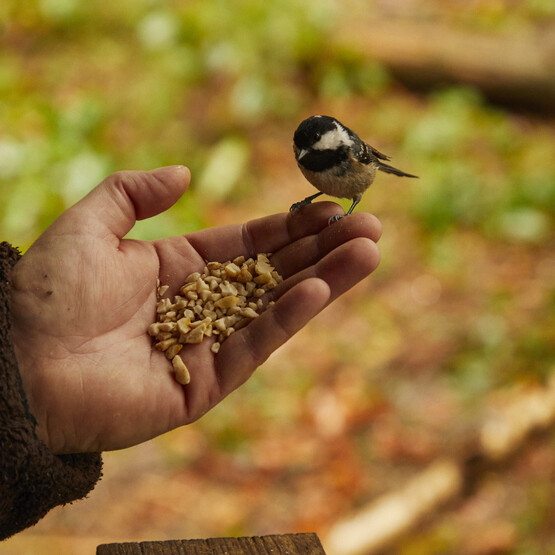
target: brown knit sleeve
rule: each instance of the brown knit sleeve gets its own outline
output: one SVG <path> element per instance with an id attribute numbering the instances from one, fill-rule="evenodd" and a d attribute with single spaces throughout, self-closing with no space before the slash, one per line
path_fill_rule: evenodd
<path id="1" fill-rule="evenodd" d="M 36 421 L 29 409 L 23 388 L 12 343 L 10 339 L 10 299 L 11 291 L 10 278 L 11 270 L 21 256 L 18 250 L 3 241 L 0 245 L 0 539 L 4 539 L 34 524 L 52 508 L 85 497 L 94 487 L 101 475 L 102 463 L 100 453 L 75 454 L 58 456 L 53 454 L 35 433 Z"/>

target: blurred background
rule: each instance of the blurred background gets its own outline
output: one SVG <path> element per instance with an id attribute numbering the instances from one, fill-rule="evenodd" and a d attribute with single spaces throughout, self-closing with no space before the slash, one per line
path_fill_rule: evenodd
<path id="1" fill-rule="evenodd" d="M 270 359 L 247 384 L 200 421 L 132 449 L 104 454 L 104 477 L 87 500 L 51 512 L 41 523 L 2 544 L 1 553 L 93 553 L 97 543 L 312 531 L 324 539 L 334 527 L 383 494 L 393 490 L 439 458 L 460 454 L 492 406 L 517 392 L 543 385 L 555 365 L 555 4 L 550 0 L 313 0 L 237 1 L 209 0 L 87 0 L 2 0 L 0 7 L 0 237 L 25 250 L 52 221 L 112 171 L 184 164 L 192 168 L 192 187 L 169 212 L 138 224 L 129 235 L 146 240 L 281 212 L 314 191 L 297 169 L 291 150 L 292 133 L 302 118 L 319 113 L 335 116 L 378 149 L 392 156 L 393 165 L 421 177 L 411 181 L 380 174 L 358 208 L 375 213 L 384 223 L 379 270 L 326 311 Z M 555 551 L 555 440 L 549 433 L 508 467 L 489 473 L 472 495 L 434 515 L 395 542 L 389 553 L 541 554 Z"/>

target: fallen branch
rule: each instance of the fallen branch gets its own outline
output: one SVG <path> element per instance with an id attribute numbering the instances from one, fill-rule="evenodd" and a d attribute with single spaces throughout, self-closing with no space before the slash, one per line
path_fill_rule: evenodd
<path id="1" fill-rule="evenodd" d="M 357 29 L 349 28 L 347 32 L 339 36 L 339 44 L 367 53 L 368 57 L 385 65 L 397 78 L 414 86 L 430 88 L 442 84 L 452 83 L 472 85 L 482 90 L 486 96 L 501 102 L 524 105 L 533 109 L 555 111 L 555 26 L 544 27 L 535 31 L 508 34 L 471 32 L 449 27 L 439 23 L 430 24 L 404 20 L 394 20 L 387 22 L 380 20 L 378 24 L 372 26 L 368 33 L 368 23 Z"/>
<path id="2" fill-rule="evenodd" d="M 511 401 L 502 408 L 492 408 L 490 416 L 477 434 L 474 447 L 470 448 L 463 460 L 445 459 L 434 462 L 397 491 L 386 494 L 371 503 L 361 511 L 333 527 L 323 541 L 324 546 L 328 555 L 369 555 L 389 547 L 397 540 L 430 516 L 439 512 L 447 503 L 456 504 L 471 496 L 484 477 L 494 470 L 505 468 L 517 457 L 538 434 L 551 431 L 555 426 L 555 373 L 544 388 L 540 387 L 522 391 L 513 392 Z"/>

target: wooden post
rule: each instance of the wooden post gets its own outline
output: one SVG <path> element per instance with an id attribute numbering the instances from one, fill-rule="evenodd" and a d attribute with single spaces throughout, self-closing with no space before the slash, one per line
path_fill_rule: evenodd
<path id="1" fill-rule="evenodd" d="M 313 533 L 274 535 L 231 538 L 217 538 L 186 540 L 156 541 L 148 542 L 102 544 L 97 547 L 96 555 L 228 555 L 243 554 L 254 555 L 258 554 L 267 555 L 325 555 L 325 552 L 317 535 Z"/>

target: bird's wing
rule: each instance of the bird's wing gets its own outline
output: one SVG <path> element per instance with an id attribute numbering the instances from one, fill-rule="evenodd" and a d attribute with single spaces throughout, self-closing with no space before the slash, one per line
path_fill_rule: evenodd
<path id="1" fill-rule="evenodd" d="M 411 174 L 405 172 L 382 162 L 378 162 L 377 169 L 383 172 L 393 174 L 399 176 L 401 176 L 413 178 L 418 178 L 418 176 Z"/>
<path id="2" fill-rule="evenodd" d="M 370 145 L 366 143 L 365 144 L 365 145 L 370 152 L 376 157 L 381 160 L 390 160 L 390 157 L 382 153 Z"/>
<path id="3" fill-rule="evenodd" d="M 375 164 L 378 163 L 378 159 L 385 160 L 389 160 L 390 158 L 382 153 L 373 148 L 372 146 L 362 141 L 360 141 L 351 147 L 354 159 L 360 163 L 367 165 L 373 163 Z"/>
<path id="4" fill-rule="evenodd" d="M 357 144 L 356 142 L 351 148 L 352 156 L 355 161 L 365 165 L 369 164 L 373 161 L 375 161 L 375 157 L 369 149 L 367 144 L 359 140 Z"/>

